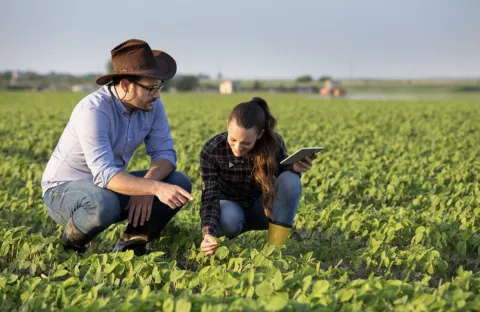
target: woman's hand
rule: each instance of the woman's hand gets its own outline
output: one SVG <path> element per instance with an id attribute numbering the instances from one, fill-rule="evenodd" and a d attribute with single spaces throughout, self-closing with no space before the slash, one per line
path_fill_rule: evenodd
<path id="1" fill-rule="evenodd" d="M 309 170 L 312 168 L 312 161 L 317 158 L 317 153 L 314 153 L 313 156 L 309 157 L 306 157 L 302 160 L 294 164 L 293 165 L 293 169 L 295 172 L 299 172 L 299 173 L 308 171 Z"/>
<path id="2" fill-rule="evenodd" d="M 201 249 L 205 254 L 206 255 L 213 255 L 218 247 L 219 247 L 219 242 L 218 244 L 217 238 L 212 235 L 206 233 L 201 244 Z"/>

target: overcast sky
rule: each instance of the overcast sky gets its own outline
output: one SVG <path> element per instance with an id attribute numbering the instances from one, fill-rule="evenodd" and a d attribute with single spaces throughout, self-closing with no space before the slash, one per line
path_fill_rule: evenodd
<path id="1" fill-rule="evenodd" d="M 32 70 L 40 72 L 103 73 L 112 48 L 127 39 L 134 38 L 146 40 L 152 48 L 165 50 L 176 59 L 179 73 L 206 73 L 215 77 L 219 71 L 227 78 L 269 78 L 286 79 L 308 73 L 317 78 L 322 75 L 332 75 L 339 78 L 379 77 L 384 78 L 480 77 L 480 0 L 404 0 L 400 1 L 378 0 L 283 1 L 253 0 L 231 1 L 189 1 L 185 0 L 167 1 L 115 1 L 87 0 L 77 1 L 55 0 L 2 0 L 0 6 L 0 70 Z"/>

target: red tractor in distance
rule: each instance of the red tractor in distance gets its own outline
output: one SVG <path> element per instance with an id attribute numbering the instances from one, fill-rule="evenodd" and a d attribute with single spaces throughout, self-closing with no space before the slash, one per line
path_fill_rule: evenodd
<path id="1" fill-rule="evenodd" d="M 323 86 L 320 90 L 320 96 L 323 97 L 335 97 L 333 98 L 343 97 L 347 94 L 346 90 L 343 86 L 339 81 L 331 80 L 326 80 Z"/>

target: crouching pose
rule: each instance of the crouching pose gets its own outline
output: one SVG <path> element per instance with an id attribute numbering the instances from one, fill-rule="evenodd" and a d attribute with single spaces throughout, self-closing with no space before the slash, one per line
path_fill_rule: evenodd
<path id="1" fill-rule="evenodd" d="M 65 248 L 83 252 L 93 238 L 112 224 L 128 219 L 129 223 L 113 251 L 132 249 L 136 255 L 145 254 L 147 243 L 159 237 L 160 232 L 190 198 L 191 183 L 184 174 L 176 171 L 176 155 L 164 107 L 159 95 L 159 91 L 167 79 L 171 79 L 176 74 L 176 64 L 173 58 L 163 51 L 151 50 L 146 42 L 133 39 L 120 44 L 112 50 L 113 73 L 99 77 L 96 82 L 103 87 L 84 98 L 77 104 L 65 129 L 48 163 L 42 179 L 43 197 L 49 216 L 65 228 L 62 237 Z M 125 171 L 132 156 L 143 141 L 151 160 L 150 169 L 129 173 Z"/>
<path id="2" fill-rule="evenodd" d="M 313 160 L 307 158 L 292 165 L 281 165 L 280 162 L 288 156 L 282 137 L 274 131 L 276 120 L 271 114 L 268 105 L 263 99 L 255 97 L 251 101 L 239 104 L 233 110 L 227 118 L 227 132 L 217 134 L 206 143 L 201 151 L 200 160 L 202 187 L 202 197 L 200 213 L 203 238 L 201 249 L 207 255 L 214 254 L 218 244 L 215 237 L 225 236 L 231 238 L 250 230 L 268 230 L 268 242 L 277 245 L 285 244 L 297 212 L 301 194 L 300 173 L 310 170 Z"/>

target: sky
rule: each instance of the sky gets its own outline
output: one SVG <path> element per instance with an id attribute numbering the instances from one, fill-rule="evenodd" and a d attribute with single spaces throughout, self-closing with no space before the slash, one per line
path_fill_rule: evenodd
<path id="1" fill-rule="evenodd" d="M 2 0 L 0 4 L 0 70 L 32 70 L 41 73 L 56 72 L 77 74 L 104 73 L 113 47 L 131 38 L 146 40 L 153 49 L 164 50 L 176 59 L 179 74 L 205 73 L 215 78 L 220 71 L 225 78 L 242 79 L 291 79 L 305 74 L 317 78 L 326 74 L 339 78 L 449 78 L 480 77 L 480 0 L 373 0 L 287 1 L 279 0 L 205 1 L 192 0 L 158 1 L 46 0 Z"/>

